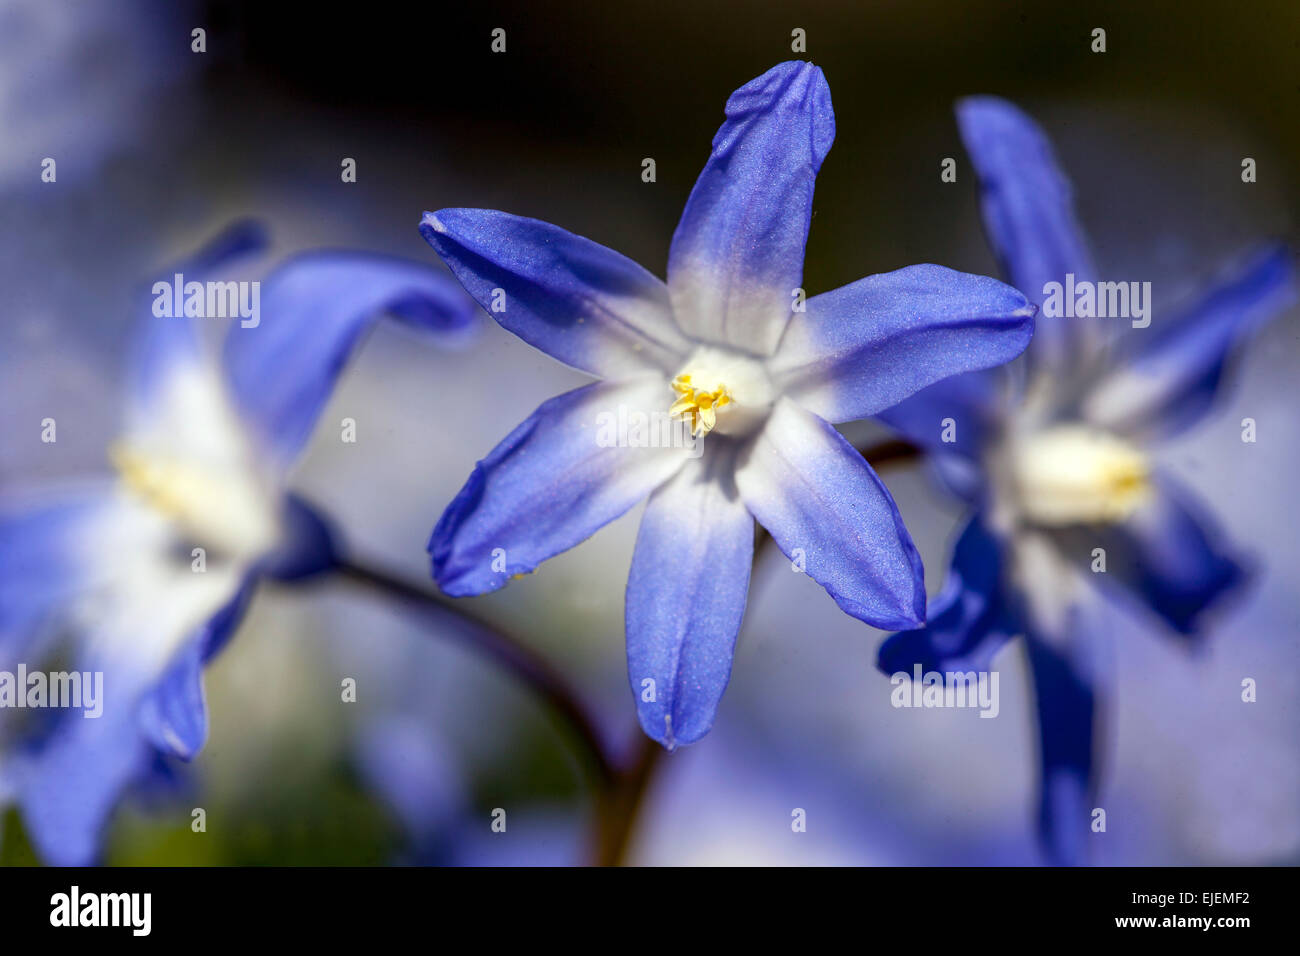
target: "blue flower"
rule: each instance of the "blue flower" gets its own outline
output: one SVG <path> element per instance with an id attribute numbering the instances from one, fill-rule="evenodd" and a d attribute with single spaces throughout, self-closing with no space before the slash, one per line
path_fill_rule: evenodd
<path id="1" fill-rule="evenodd" d="M 1118 336 L 1115 318 L 1039 319 L 1033 345 L 1015 367 L 957 377 L 930 388 L 880 417 L 936 454 L 940 474 L 974 509 L 958 537 L 946 586 L 930 605 L 928 626 L 893 635 L 881 648 L 878 665 L 888 674 L 921 667 L 938 672 L 981 670 L 1009 637 L 1024 634 L 1036 691 L 1042 767 L 1040 830 L 1051 856 L 1061 862 L 1081 861 L 1095 783 L 1094 730 L 1100 695 L 1094 640 L 1103 628 L 1100 587 L 1122 601 L 1137 600 L 1177 633 L 1193 640 L 1208 610 L 1244 581 L 1245 571 L 1200 503 L 1152 460 L 1154 442 L 1190 427 L 1208 411 L 1231 354 L 1249 335 L 1296 300 L 1291 260 L 1284 248 L 1268 248 L 1240 263 L 1179 316 Z M 957 107 L 961 132 L 980 179 L 984 223 L 1009 280 L 1034 301 L 1051 294 L 1049 283 L 1092 283 L 1097 275 L 1072 209 L 1070 189 L 1041 130 L 1013 105 L 994 98 L 972 98 Z M 1105 560 L 1105 574 L 1093 574 L 1097 560 Z"/>
<path id="2" fill-rule="evenodd" d="M 746 599 L 756 520 L 850 615 L 882 628 L 907 627 L 924 619 L 922 564 L 887 488 L 832 424 L 872 416 L 943 377 L 1008 361 L 1024 349 L 1032 333 L 1034 308 L 1018 292 L 996 281 L 925 264 L 874 276 L 803 302 L 802 270 L 815 178 L 835 134 L 829 91 L 820 68 L 787 61 L 739 89 L 727 102 L 725 119 L 672 240 L 666 284 L 624 256 L 547 223 L 488 210 L 448 209 L 425 215 L 420 230 L 472 295 L 507 329 L 549 355 L 603 380 L 548 400 L 483 459 L 438 522 L 429 544 L 433 574 L 446 593 L 459 597 L 492 591 L 574 545 L 648 497 L 626 588 L 628 673 L 644 732 L 668 748 L 698 740 L 709 730 L 727 680 Z"/>
<path id="3" fill-rule="evenodd" d="M 380 256 L 319 251 L 288 260 L 260 285 L 260 322 L 234 325 L 225 340 L 224 361 L 208 353 L 189 318 L 160 316 L 154 308 L 139 342 L 123 435 L 110 452 L 116 478 L 40 494 L 39 500 L 7 501 L 0 513 L 0 671 L 49 657 L 53 637 L 71 633 L 70 659 L 78 671 L 103 673 L 102 715 L 94 718 L 71 710 L 22 734 L 4 763 L 0 789 L 19 804 L 36 849 L 51 864 L 86 864 L 96 859 L 102 828 L 126 787 L 146 775 L 158 752 L 189 760 L 203 745 L 207 731 L 202 669 L 231 636 L 260 578 L 290 580 L 328 569 L 336 558 L 330 531 L 315 511 L 287 490 L 286 473 L 308 438 L 347 357 L 369 324 L 387 312 L 444 338 L 473 324 L 476 310 L 452 281 L 419 265 Z M 257 230 L 243 226 L 176 271 L 197 282 L 263 243 Z"/>

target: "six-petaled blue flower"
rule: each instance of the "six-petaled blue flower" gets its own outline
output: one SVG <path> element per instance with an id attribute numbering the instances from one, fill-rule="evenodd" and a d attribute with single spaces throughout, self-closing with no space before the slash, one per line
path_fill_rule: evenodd
<path id="1" fill-rule="evenodd" d="M 880 417 L 935 454 L 941 476 L 976 509 L 959 535 L 945 587 L 929 607 L 929 626 L 894 635 L 881 648 L 879 663 L 888 674 L 921 666 L 939 673 L 983 668 L 1009 637 L 1024 634 L 1036 690 L 1043 772 L 1039 826 L 1055 859 L 1079 862 L 1089 823 L 1094 776 L 1093 727 L 1099 689 L 1093 673 L 1097 617 L 1091 581 L 1122 582 L 1120 593 L 1137 597 L 1179 635 L 1195 635 L 1207 610 L 1242 581 L 1246 573 L 1194 497 L 1154 464 L 1149 445 L 1195 423 L 1208 410 L 1234 346 L 1295 301 L 1293 270 L 1287 250 L 1272 247 L 1244 262 L 1180 315 L 1118 337 L 1115 319 L 1039 319 L 1033 345 L 1014 367 L 956 377 L 935 385 Z M 961 133 L 980 178 L 985 226 L 1009 280 L 1035 302 L 1047 294 L 1048 283 L 1093 282 L 1097 275 L 1072 209 L 1070 190 L 1043 133 L 1013 105 L 994 98 L 972 98 L 957 108 Z M 1106 574 L 1092 574 L 1097 550 L 1104 556 Z"/>
<path id="2" fill-rule="evenodd" d="M 1032 333 L 1034 309 L 1019 292 L 995 280 L 927 264 L 867 278 L 814 298 L 797 310 L 815 177 L 833 141 L 834 123 L 829 90 L 820 68 L 787 61 L 736 91 L 671 243 L 667 283 L 609 249 L 540 221 L 488 210 L 448 209 L 426 215 L 420 229 L 467 289 L 505 328 L 561 361 L 604 380 L 547 401 L 483 459 L 440 519 L 429 544 L 434 575 L 445 592 L 458 597 L 492 591 L 577 543 L 648 497 L 625 593 L 629 676 L 644 732 L 670 748 L 695 741 L 708 732 L 730 673 L 733 649 L 746 601 L 756 519 L 850 615 L 881 628 L 915 627 L 925 617 L 921 562 L 887 488 L 832 424 L 876 415 L 941 378 L 1006 362 L 1023 351 Z M 698 459 L 675 443 L 598 441 L 598 419 L 615 415 L 681 418 L 704 443 Z"/>
<path id="3" fill-rule="evenodd" d="M 111 451 L 117 480 L 42 493 L 39 501 L 8 502 L 0 514 L 0 671 L 48 657 L 49 639 L 69 630 L 77 639 L 68 652 L 78 671 L 103 673 L 102 716 L 84 719 L 76 710 L 35 728 L 0 764 L 0 792 L 20 805 L 32 841 L 48 863 L 85 865 L 96 858 L 102 827 L 127 786 L 148 772 L 159 752 L 189 760 L 202 748 L 208 730 L 201 671 L 233 632 L 260 577 L 291 580 L 324 570 L 336 560 L 330 531 L 312 509 L 286 489 L 288 469 L 303 448 L 352 348 L 375 317 L 389 312 L 440 337 L 459 335 L 475 321 L 475 309 L 451 280 L 417 264 L 366 254 L 322 252 L 299 255 L 276 270 L 263 284 L 262 321 L 256 328 L 233 328 L 226 339 L 223 364 L 207 353 L 189 318 L 151 316 L 142 335 L 124 435 Z M 257 229 L 239 228 L 180 271 L 203 276 L 262 243 Z"/>

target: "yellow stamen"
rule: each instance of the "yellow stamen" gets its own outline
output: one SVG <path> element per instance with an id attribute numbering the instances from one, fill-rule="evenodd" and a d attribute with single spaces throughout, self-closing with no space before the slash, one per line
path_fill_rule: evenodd
<path id="1" fill-rule="evenodd" d="M 1043 525 L 1062 525 L 1080 523 L 1108 523 L 1126 520 L 1147 500 L 1151 492 L 1150 465 L 1139 449 L 1108 433 L 1078 425 L 1064 425 L 1040 432 L 1018 446 L 1013 457 L 1013 474 L 1019 494 L 1021 510 L 1032 520 Z"/>
<path id="2" fill-rule="evenodd" d="M 125 485 L 156 509 L 170 517 L 177 518 L 184 514 L 188 502 L 186 497 L 196 479 L 189 471 L 163 459 L 143 454 L 122 443 L 117 443 L 109 448 L 109 458 L 119 473 Z"/>
<path id="3" fill-rule="evenodd" d="M 692 387 L 690 374 L 682 374 L 673 379 L 671 386 L 678 396 L 670 408 L 670 416 L 684 418 L 689 416 L 693 436 L 705 435 L 717 425 L 717 411 L 732 403 L 731 395 L 725 385 L 720 385 L 711 392 Z"/>

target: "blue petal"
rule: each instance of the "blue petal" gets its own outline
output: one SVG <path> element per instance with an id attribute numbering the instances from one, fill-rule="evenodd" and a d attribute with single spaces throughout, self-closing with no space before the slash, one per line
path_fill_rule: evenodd
<path id="1" fill-rule="evenodd" d="M 208 725 L 206 702 L 202 680 L 204 665 L 221 649 L 240 623 L 254 589 L 254 581 L 247 580 L 232 599 L 193 635 L 186 640 L 156 685 L 146 694 L 141 703 L 140 724 L 143 734 L 159 749 L 185 760 L 191 760 L 205 744 Z"/>
<path id="2" fill-rule="evenodd" d="M 673 318 L 665 284 L 631 260 L 611 250 L 547 223 L 492 210 L 446 209 L 426 214 L 419 229 L 472 296 L 505 328 L 542 351 L 571 366 L 601 377 L 618 378 L 652 369 L 675 372 L 691 347 Z"/>
<path id="3" fill-rule="evenodd" d="M 1182 634 L 1193 634 L 1199 629 L 1204 613 L 1245 582 L 1248 576 L 1241 562 L 1232 553 L 1215 524 L 1196 498 L 1163 473 L 1155 478 L 1152 499 L 1123 524 L 1090 532 L 1108 552 L 1108 579 L 1123 582 L 1133 594 L 1162 616 L 1170 626 Z"/>
<path id="4" fill-rule="evenodd" d="M 835 126 L 829 88 L 820 69 L 808 63 L 793 61 L 778 65 L 736 91 L 726 103 L 726 120 L 713 139 L 712 153 L 689 198 L 672 243 L 668 271 L 673 307 L 681 326 L 693 337 L 770 355 L 792 313 L 793 292 L 802 286 L 804 250 L 810 222 L 815 178 L 834 138 Z"/>
<path id="5" fill-rule="evenodd" d="M 445 341 L 457 341 L 476 320 L 472 305 L 449 279 L 421 265 L 390 257 L 344 252 L 319 252 L 301 255 L 280 267 L 262 284 L 260 322 L 247 327 L 233 326 L 226 340 L 225 363 L 234 394 L 245 416 L 281 464 L 288 465 L 306 443 L 344 365 L 364 332 L 383 314 L 390 314 Z"/>
<path id="6" fill-rule="evenodd" d="M 64 711 L 48 739 L 42 741 L 39 751 L 21 759 L 15 774 L 19 800 L 27 830 L 42 860 L 54 866 L 86 866 L 98 859 L 102 832 L 124 789 L 148 769 L 152 753 L 141 734 L 137 718 L 135 689 L 123 686 L 106 673 L 104 680 L 105 703 L 100 718 L 84 718 L 80 711 Z"/>
<path id="7" fill-rule="evenodd" d="M 158 649 L 145 632 L 159 621 L 120 620 L 111 616 L 105 631 L 87 634 L 79 670 L 102 673 L 100 716 L 83 716 L 82 710 L 63 711 L 52 727 L 31 737 L 14 770 L 19 802 L 33 840 L 45 861 L 58 865 L 86 865 L 96 860 L 105 826 L 126 789 L 150 771 L 156 753 L 150 743 L 188 759 L 202 744 L 206 726 L 199 668 L 230 636 L 246 602 L 248 584 L 193 634 L 181 642 L 165 666 L 154 665 Z M 140 647 L 130 640 L 140 632 Z"/>
<path id="8" fill-rule="evenodd" d="M 187 259 L 169 266 L 158 274 L 159 292 L 150 291 L 150 300 L 141 313 L 146 316 L 133 347 L 132 368 L 133 385 L 131 400 L 139 406 L 149 408 L 159 399 L 174 366 L 180 363 L 193 363 L 200 360 L 194 320 L 183 315 L 157 314 L 174 311 L 169 303 L 166 308 L 155 307 L 160 294 L 170 297 L 177 273 L 183 276 L 183 282 L 205 282 L 216 278 L 239 259 L 262 251 L 268 244 L 267 234 L 261 225 L 252 221 L 240 221 L 231 225 L 200 250 Z"/>
<path id="9" fill-rule="evenodd" d="M 1084 403 L 1083 413 L 1091 422 L 1129 434 L 1173 435 L 1200 420 L 1211 406 L 1232 352 L 1265 323 L 1283 313 L 1297 300 L 1293 260 L 1287 248 L 1276 246 L 1259 253 L 1230 272 L 1180 318 L 1153 327 L 1150 332 L 1135 330 L 1127 339 L 1136 345 L 1128 359 L 1099 381 Z"/>
<path id="10" fill-rule="evenodd" d="M 201 789 L 201 775 L 194 766 L 181 763 L 156 750 L 151 753 L 146 767 L 141 776 L 133 780 L 122 799 L 131 802 L 148 813 L 170 813 L 188 802 L 191 807 L 196 806 Z"/>
<path id="11" fill-rule="evenodd" d="M 678 470 L 686 459 L 687 449 L 614 444 L 618 418 L 665 411 L 670 395 L 664 380 L 658 376 L 626 383 L 595 383 L 548 400 L 480 462 L 438 522 L 429 544 L 434 576 L 445 593 L 456 596 L 478 594 L 502 588 L 512 576 L 533 571 L 541 562 L 575 545 L 643 499 Z"/>
<path id="12" fill-rule="evenodd" d="M 1000 425 L 1006 395 L 1004 379 L 989 371 L 957 375 L 933 384 L 874 417 L 911 442 L 932 452 L 958 456 L 972 462 L 979 461 L 983 449 Z"/>
<path id="13" fill-rule="evenodd" d="M 889 492 L 862 456 L 829 424 L 784 397 L 777 402 L 767 423 L 752 443 L 736 474 L 736 484 L 747 507 L 787 556 L 823 586 L 845 612 L 876 627 L 891 629 L 913 628 L 925 620 L 925 594 L 922 563 Z"/>
<path id="14" fill-rule="evenodd" d="M 1002 595 L 1003 560 L 1000 545 L 987 529 L 978 514 L 968 521 L 955 546 L 950 571 L 942 590 L 930 603 L 925 627 L 895 634 L 884 642 L 878 654 L 878 666 L 885 673 L 911 672 L 918 663 L 924 671 L 945 672 L 987 670 L 993 656 L 1017 631 L 1005 608 Z"/>
<path id="15" fill-rule="evenodd" d="M 1031 628 L 1026 632 L 1028 656 L 1034 683 L 1041 763 L 1039 822 L 1040 837 L 1052 861 L 1057 864 L 1078 865 L 1086 861 L 1086 843 L 1089 833 L 1091 795 L 1095 788 L 1094 771 L 1094 721 L 1096 709 L 1096 692 L 1084 669 L 1078 666 L 1069 653 L 1059 648 L 1069 646 L 1070 642 L 1042 640 Z"/>
<path id="16" fill-rule="evenodd" d="M 834 423 L 873 416 L 932 384 L 956 374 L 989 368 L 1012 360 L 1026 348 L 1033 333 L 1035 310 L 1018 291 L 991 278 L 966 274 L 935 265 L 919 265 L 863 279 L 807 301 L 807 310 L 792 321 L 773 360 L 773 371 L 786 393 L 812 412 Z"/>
<path id="17" fill-rule="evenodd" d="M 265 226 L 256 220 L 245 219 L 232 222 L 196 253 L 176 267 L 174 271 L 185 273 L 188 278 L 205 276 L 241 258 L 263 252 L 269 246 L 270 238 Z"/>
<path id="18" fill-rule="evenodd" d="M 141 703 L 140 724 L 142 733 L 159 749 L 185 760 L 192 759 L 204 745 L 207 736 L 208 718 L 202 679 L 203 664 L 202 639 L 189 638 L 183 645 L 155 688 Z"/>
<path id="19" fill-rule="evenodd" d="M 1074 214 L 1071 185 L 1059 167 L 1050 142 L 1033 120 L 1007 101 L 991 97 L 972 97 L 959 102 L 956 112 L 962 137 L 980 180 L 984 226 L 1007 279 L 1036 304 L 1042 304 L 1046 282 L 1065 282 L 1066 273 L 1073 273 L 1077 281 L 1095 279 L 1095 271 L 1083 234 Z M 1073 356 L 1075 328 L 1089 325 L 1065 319 L 1040 317 L 1031 356 L 1054 366 Z"/>
<path id="20" fill-rule="evenodd" d="M 652 495 L 640 528 L 627 585 L 626 625 L 629 678 L 643 731 L 669 749 L 697 741 L 711 728 L 721 696 L 729 680 L 734 646 L 744 612 L 753 553 L 753 520 L 730 481 L 732 446 L 711 445 L 703 459 L 691 462 Z"/>
<path id="21" fill-rule="evenodd" d="M 286 493 L 283 498 L 282 517 L 282 537 L 275 550 L 260 560 L 257 569 L 259 573 L 278 581 L 293 582 L 331 570 L 337 565 L 339 552 L 334 531 L 323 514 L 296 493 Z"/>
<path id="22" fill-rule="evenodd" d="M 90 526 L 112 499 L 108 487 L 88 487 L 68 490 L 26 502 L 8 501 L 0 515 L 0 670 L 8 670 L 31 653 L 41 632 L 64 607 L 66 601 L 84 588 L 94 561 L 86 559 Z"/>

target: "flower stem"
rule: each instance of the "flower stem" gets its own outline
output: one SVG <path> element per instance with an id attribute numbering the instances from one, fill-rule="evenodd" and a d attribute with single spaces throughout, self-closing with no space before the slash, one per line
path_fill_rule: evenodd
<path id="1" fill-rule="evenodd" d="M 581 747 L 595 776 L 599 791 L 610 789 L 618 774 L 608 757 L 601 737 L 575 692 L 553 667 L 525 642 L 498 624 L 489 621 L 463 603 L 369 565 L 343 560 L 337 565 L 336 572 L 353 583 L 427 612 L 432 611 L 442 617 L 455 618 L 469 628 L 447 627 L 441 631 L 451 638 L 457 638 L 497 662 L 532 690 L 562 718 Z"/>
<path id="2" fill-rule="evenodd" d="M 593 864 L 600 866 L 619 866 L 625 863 L 632 835 L 653 776 L 667 752 L 658 742 L 637 730 L 638 743 L 634 761 L 616 776 L 605 799 L 597 803 L 592 852 Z"/>
<path id="3" fill-rule="evenodd" d="M 888 440 L 857 449 L 873 468 L 877 469 L 914 460 L 922 455 L 922 449 L 915 445 L 904 440 Z"/>

